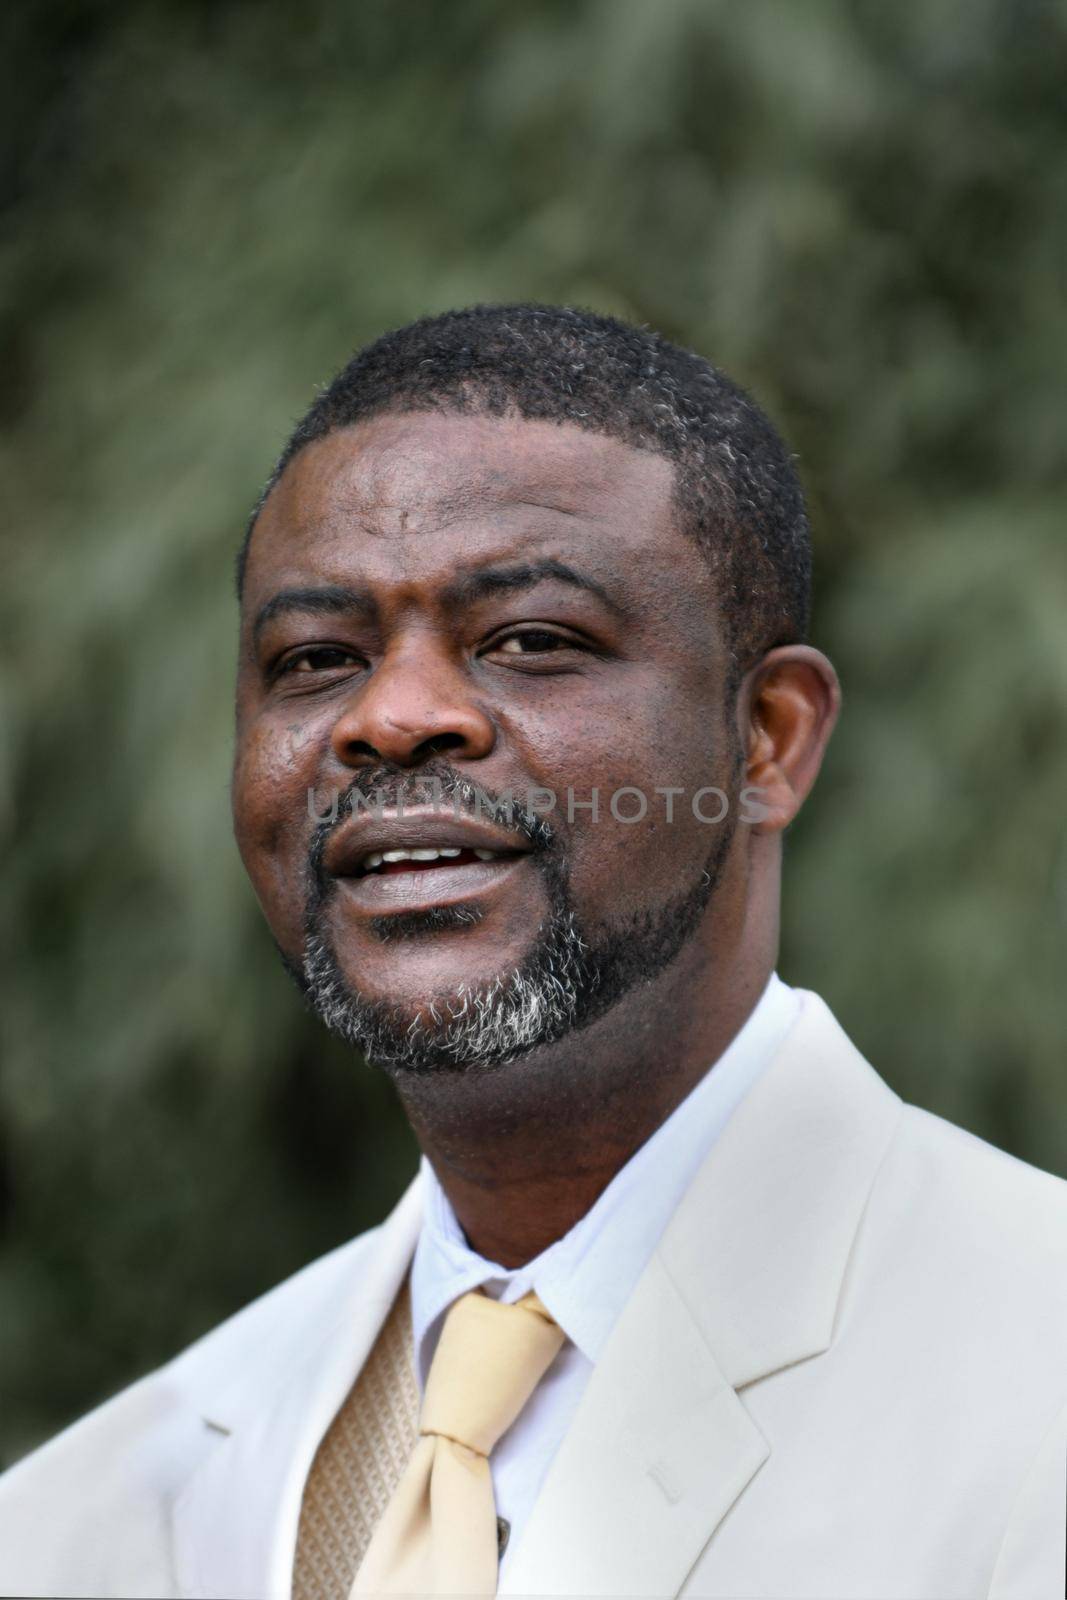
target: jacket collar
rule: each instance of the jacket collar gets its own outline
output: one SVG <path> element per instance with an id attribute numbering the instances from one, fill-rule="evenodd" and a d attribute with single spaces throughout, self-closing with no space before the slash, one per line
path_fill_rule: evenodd
<path id="1" fill-rule="evenodd" d="M 734 1115 L 661 1240 L 660 1253 L 666 1271 L 684 1291 L 689 1309 L 729 1383 L 736 1389 L 829 1348 L 847 1262 L 870 1190 L 899 1119 L 902 1103 L 860 1055 L 818 995 L 802 990 L 802 1012 L 770 1067 Z"/>

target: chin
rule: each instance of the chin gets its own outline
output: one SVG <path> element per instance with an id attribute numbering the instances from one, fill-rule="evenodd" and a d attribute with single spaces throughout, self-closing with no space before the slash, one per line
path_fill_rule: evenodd
<path id="1" fill-rule="evenodd" d="M 523 948 L 513 952 L 484 946 L 445 950 L 427 943 L 423 949 L 394 946 L 372 959 L 351 956 L 342 948 L 337 951 L 336 974 L 356 1006 L 383 1008 L 411 1023 L 430 1022 L 435 1014 L 443 1015 L 470 1003 L 472 997 L 506 989 L 528 965 L 529 951 Z"/>
<path id="2" fill-rule="evenodd" d="M 483 1070 L 498 1066 L 562 1036 L 574 1026 L 581 1010 L 584 988 L 580 941 L 572 947 L 549 943 L 516 962 L 500 965 L 498 949 L 493 970 L 478 972 L 474 963 L 465 960 L 460 970 L 446 977 L 439 955 L 430 956 L 425 981 L 413 989 L 402 983 L 368 993 L 365 970 L 360 983 L 348 977 L 328 941 L 312 933 L 306 942 L 301 985 L 309 1004 L 327 1026 L 373 1062 L 391 1071 Z"/>

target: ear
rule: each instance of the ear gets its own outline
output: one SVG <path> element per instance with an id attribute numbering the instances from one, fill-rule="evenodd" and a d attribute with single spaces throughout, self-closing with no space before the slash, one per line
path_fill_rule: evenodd
<path id="1" fill-rule="evenodd" d="M 746 752 L 745 789 L 760 792 L 742 797 L 742 813 L 756 834 L 780 833 L 795 817 L 815 780 L 840 709 L 841 693 L 837 674 L 827 657 L 808 645 L 787 645 L 770 650 L 742 681 L 737 702 L 741 748 Z"/>

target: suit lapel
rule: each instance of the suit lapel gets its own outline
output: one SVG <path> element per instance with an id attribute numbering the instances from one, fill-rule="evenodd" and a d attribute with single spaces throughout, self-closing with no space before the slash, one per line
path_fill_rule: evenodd
<path id="1" fill-rule="evenodd" d="M 563 1594 L 637 1596 L 675 1594 L 708 1537 L 768 1455 L 767 1444 L 724 1377 L 688 1309 L 660 1261 L 654 1258 L 614 1330 L 503 1578 L 500 1593 L 516 1595 Z"/>
<path id="2" fill-rule="evenodd" d="M 230 1355 L 197 1394 L 198 1426 L 217 1435 L 217 1446 L 193 1475 L 175 1507 L 173 1525 L 175 1565 L 181 1594 L 243 1600 L 288 1600 L 303 1488 L 315 1450 L 364 1363 L 409 1266 L 421 1220 L 421 1191 L 416 1179 L 377 1235 L 355 1247 L 351 1269 L 342 1271 L 319 1298 L 294 1293 L 289 1320 L 275 1316 L 262 1349 L 253 1347 L 244 1363 Z"/>
<path id="3" fill-rule="evenodd" d="M 739 1394 L 746 1385 L 828 1349 L 852 1243 L 875 1176 L 896 1127 L 901 1102 L 861 1058 L 818 997 L 804 992 L 802 1013 L 776 1056 L 733 1115 L 677 1210 L 603 1352 L 505 1573 L 501 1594 L 675 1595 L 725 1515 L 774 1447 L 756 1428 Z"/>

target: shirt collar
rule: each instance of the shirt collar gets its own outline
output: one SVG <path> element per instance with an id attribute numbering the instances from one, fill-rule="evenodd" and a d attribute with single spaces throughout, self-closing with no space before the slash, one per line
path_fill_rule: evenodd
<path id="1" fill-rule="evenodd" d="M 736 1107 L 777 1050 L 795 1020 L 800 1002 L 796 993 L 773 973 L 758 1003 L 732 1042 L 675 1110 L 614 1177 L 588 1212 L 561 1238 L 524 1266 L 510 1270 L 472 1251 L 430 1163 L 423 1157 L 424 1217 L 410 1276 L 417 1372 L 424 1383 L 444 1312 L 459 1295 L 479 1287 L 495 1297 L 511 1303 L 533 1288 L 571 1341 L 594 1363 L 679 1201 Z"/>

